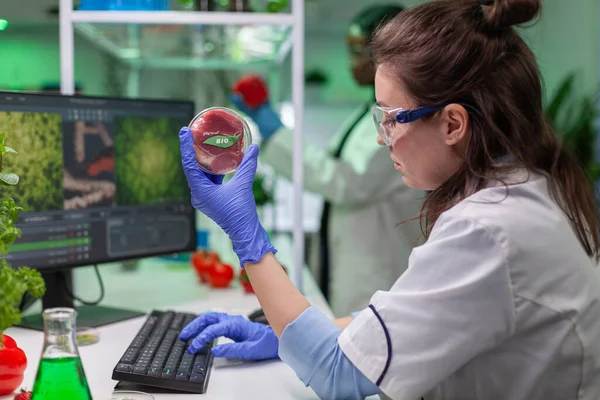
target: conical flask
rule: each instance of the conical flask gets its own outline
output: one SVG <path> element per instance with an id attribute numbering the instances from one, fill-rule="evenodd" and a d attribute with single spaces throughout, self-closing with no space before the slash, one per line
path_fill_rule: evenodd
<path id="1" fill-rule="evenodd" d="M 73 308 L 52 308 L 43 311 L 44 333 L 44 344 L 32 395 L 32 400 L 56 400 L 60 399 L 79 400 L 92 400 L 86 377 L 83 368 L 76 342 L 75 330 L 76 312 Z"/>

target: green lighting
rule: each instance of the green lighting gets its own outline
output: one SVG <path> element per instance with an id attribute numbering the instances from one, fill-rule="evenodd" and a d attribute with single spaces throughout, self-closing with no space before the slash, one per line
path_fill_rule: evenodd
<path id="1" fill-rule="evenodd" d="M 8 21 L 3 19 L 0 19 L 0 31 L 4 31 L 7 27 L 8 25 Z"/>

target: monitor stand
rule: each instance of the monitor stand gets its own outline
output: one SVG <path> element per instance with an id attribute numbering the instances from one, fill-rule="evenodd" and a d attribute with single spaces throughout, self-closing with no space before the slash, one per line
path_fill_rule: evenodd
<path id="1" fill-rule="evenodd" d="M 61 270 L 54 272 L 46 272 L 41 274 L 46 284 L 46 292 L 42 299 L 42 304 L 43 310 L 50 308 L 61 307 L 75 308 L 77 312 L 76 327 L 88 327 L 95 328 L 126 320 L 143 316 L 147 314 L 141 312 L 124 309 L 102 306 L 84 306 L 74 307 L 74 301 L 65 289 L 65 282 L 71 294 L 73 293 L 72 274 L 70 270 Z M 40 331 L 44 331 L 42 314 L 33 314 L 35 315 L 24 316 L 21 321 L 17 326 Z M 21 304 L 26 304 L 22 309 L 30 306 L 33 302 L 26 300 Z"/>

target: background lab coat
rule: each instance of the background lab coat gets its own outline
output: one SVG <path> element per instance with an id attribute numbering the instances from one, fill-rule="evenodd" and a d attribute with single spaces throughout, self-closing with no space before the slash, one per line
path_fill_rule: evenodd
<path id="1" fill-rule="evenodd" d="M 419 220 L 398 224 L 419 214 L 425 192 L 410 189 L 403 181 L 400 173 L 394 169 L 388 148 L 378 145 L 376 128 L 369 110 L 355 126 L 344 146 L 339 160 L 333 159 L 328 152 L 307 143 L 304 146 L 304 190 L 320 194 L 332 203 L 329 224 L 329 239 L 330 269 L 329 300 L 335 316 L 344 316 L 367 307 L 370 298 L 376 290 L 388 290 L 407 267 L 409 254 L 420 236 Z M 261 148 L 261 160 L 272 166 L 279 175 L 292 180 L 293 132 L 286 128 L 282 128 Z M 308 262 L 316 276 L 319 277 L 318 234 L 311 241 L 311 250 Z M 335 149 L 351 124 L 356 121 L 362 111 L 362 107 L 349 117 L 332 142 L 331 147 Z"/>

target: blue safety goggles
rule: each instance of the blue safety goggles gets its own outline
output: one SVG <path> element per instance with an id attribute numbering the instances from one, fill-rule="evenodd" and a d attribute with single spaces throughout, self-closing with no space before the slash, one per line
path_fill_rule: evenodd
<path id="1" fill-rule="evenodd" d="M 372 114 L 378 133 L 381 137 L 386 145 L 390 147 L 393 142 L 392 137 L 396 134 L 401 133 L 397 124 L 401 124 L 404 125 L 413 122 L 438 111 L 444 108 L 446 105 L 430 106 L 423 106 L 412 110 L 408 110 L 401 108 L 396 108 L 382 107 L 378 105 L 374 105 L 372 108 Z"/>

